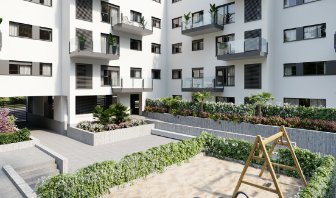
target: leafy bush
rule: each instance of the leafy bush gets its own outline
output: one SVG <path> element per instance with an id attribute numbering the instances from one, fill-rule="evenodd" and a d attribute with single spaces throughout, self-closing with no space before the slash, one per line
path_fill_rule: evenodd
<path id="1" fill-rule="evenodd" d="M 100 106 L 96 106 L 93 113 L 93 116 L 96 117 L 101 125 L 114 124 L 121 124 L 119 123 L 124 122 L 128 119 L 129 115 L 128 112 L 128 108 L 122 104 L 121 103 L 117 103 L 117 104 L 112 105 L 106 109 Z"/>
<path id="2" fill-rule="evenodd" d="M 0 145 L 15 143 L 26 141 L 30 140 L 29 135 L 30 137 L 30 131 L 27 129 L 25 128 L 14 132 L 6 133 L 0 133 Z"/>
<path id="3" fill-rule="evenodd" d="M 93 116 L 98 119 L 99 123 L 103 125 L 104 125 L 108 124 L 112 122 L 112 113 L 111 108 L 104 109 L 104 108 L 100 106 L 96 106 L 93 113 Z"/>
<path id="4" fill-rule="evenodd" d="M 38 196 L 43 198 L 62 197 L 98 197 L 107 193 L 109 189 L 115 186 L 123 184 L 139 178 L 143 178 L 152 173 L 161 172 L 168 166 L 175 164 L 179 164 L 193 157 L 201 152 L 203 147 L 201 140 L 194 138 L 196 139 L 186 140 L 176 143 L 172 143 L 149 149 L 145 152 L 140 152 L 125 156 L 119 162 L 109 161 L 94 164 L 80 170 L 74 174 L 59 175 L 49 179 L 40 185 L 37 189 Z"/>
<path id="5" fill-rule="evenodd" d="M 0 134 L 2 133 L 13 132 L 17 130 L 15 123 L 16 118 L 13 116 L 9 116 L 9 109 L 0 109 Z"/>
<path id="6" fill-rule="evenodd" d="M 113 118 L 113 122 L 117 124 L 120 124 L 121 122 L 125 122 L 128 118 L 129 117 L 128 108 L 122 104 L 120 103 L 116 103 L 118 104 L 113 105 L 110 107 Z"/>

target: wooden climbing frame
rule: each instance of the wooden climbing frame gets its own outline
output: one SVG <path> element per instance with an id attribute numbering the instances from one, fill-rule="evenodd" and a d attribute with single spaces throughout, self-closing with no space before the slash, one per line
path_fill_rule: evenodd
<path id="1" fill-rule="evenodd" d="M 279 185 L 273 166 L 292 171 L 296 171 L 300 177 L 305 187 L 307 184 L 306 180 L 299 163 L 296 156 L 292 145 L 284 126 L 281 126 L 278 133 L 269 137 L 264 139 L 263 140 L 261 136 L 257 136 L 254 144 L 245 165 L 238 182 L 233 194 L 233 197 L 235 197 L 242 183 L 264 190 L 272 192 L 276 194 L 281 198 L 284 198 L 284 196 Z M 264 161 L 259 177 L 261 178 L 267 167 L 270 172 L 273 182 L 275 186 L 275 189 L 255 184 L 255 183 L 244 180 L 244 177 L 250 164 L 253 159 L 255 160 Z M 281 164 L 271 162 L 270 156 L 272 156 L 274 150 L 277 145 L 284 146 L 288 148 L 290 152 L 294 162 L 294 166 L 289 166 Z M 269 151 L 266 150 L 266 145 L 272 142 L 273 143 Z M 260 154 L 256 157 L 256 151 Z"/>

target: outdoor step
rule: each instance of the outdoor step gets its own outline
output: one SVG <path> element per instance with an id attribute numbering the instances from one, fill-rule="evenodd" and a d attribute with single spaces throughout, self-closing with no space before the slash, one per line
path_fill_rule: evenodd
<path id="1" fill-rule="evenodd" d="M 35 187 L 38 182 L 40 182 L 41 179 L 44 179 L 48 177 L 54 176 L 60 173 L 58 172 L 60 171 L 56 170 L 55 171 L 48 173 L 43 174 L 33 177 L 25 179 L 26 183 L 34 190 L 35 190 Z"/>
<path id="2" fill-rule="evenodd" d="M 52 166 L 48 167 L 44 167 L 40 169 L 38 169 L 31 171 L 27 171 L 23 173 L 17 173 L 25 180 L 29 178 L 36 177 L 40 175 L 45 175 L 51 173 L 49 174 L 56 172 L 54 171 L 59 172 L 59 171 L 56 166 L 56 164 L 55 164 Z"/>
<path id="3" fill-rule="evenodd" d="M 14 168 L 19 175 L 23 174 L 27 172 L 29 172 L 41 169 L 51 167 L 56 167 L 54 166 L 58 167 L 57 166 L 55 163 L 55 159 L 51 159 L 48 161 L 39 163 L 28 166 L 21 167 L 15 168 Z"/>
<path id="4" fill-rule="evenodd" d="M 177 133 L 170 131 L 158 129 L 152 129 L 151 133 L 153 134 L 151 135 L 155 135 L 169 138 L 179 140 L 189 139 L 194 137 L 194 136 L 182 134 L 181 133 Z"/>

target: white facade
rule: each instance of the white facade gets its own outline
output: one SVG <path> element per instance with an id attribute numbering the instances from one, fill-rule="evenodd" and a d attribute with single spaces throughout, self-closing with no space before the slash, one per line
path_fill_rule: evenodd
<path id="1" fill-rule="evenodd" d="M 197 0 L 199 1 L 184 0 L 173 3 L 169 0 L 161 0 L 161 4 L 151 0 L 107 0 L 103 1 L 119 7 L 119 12 L 130 19 L 131 10 L 142 13 L 149 26 L 153 17 L 161 19 L 161 28 L 153 28 L 153 32 L 145 36 L 117 31 L 108 23 L 102 22 L 101 0 L 92 0 L 92 20 L 87 21 L 77 18 L 76 0 L 52 0 L 52 6 L 47 6 L 23 0 L 5 0 L 1 2 L 0 11 L 3 21 L 0 27 L 2 35 L 2 46 L 0 52 L 0 64 L 5 63 L 9 60 L 52 64 L 52 77 L 40 76 L 0 75 L 1 92 L 0 97 L 27 96 L 34 96 L 34 113 L 43 117 L 43 102 L 47 100 L 41 96 L 52 96 L 54 100 L 54 120 L 68 124 L 74 124 L 83 119 L 87 119 L 86 115 L 76 115 L 76 97 L 89 96 L 117 96 L 119 102 L 130 107 L 130 94 L 140 94 L 139 99 L 142 109 L 146 98 L 156 98 L 174 95 L 182 95 L 184 100 L 191 98 L 191 92 L 183 92 L 181 88 L 181 81 L 186 78 L 192 78 L 192 68 L 204 68 L 204 78 L 215 78 L 217 66 L 235 66 L 235 80 L 234 86 L 225 86 L 224 91 L 213 93 L 213 96 L 234 97 L 236 103 L 244 103 L 244 97 L 261 92 L 270 92 L 276 97 L 275 103 L 283 104 L 285 98 L 326 99 L 326 107 L 336 107 L 336 89 L 332 84 L 336 79 L 336 75 L 298 76 L 284 77 L 284 64 L 293 63 L 328 61 L 336 61 L 336 54 L 334 48 L 334 34 L 336 30 L 335 14 L 336 0 L 322 0 L 288 8 L 284 8 L 284 0 L 275 1 L 261 0 L 261 19 L 249 23 L 244 20 L 245 12 L 243 0 Z M 209 4 L 214 3 L 218 6 L 235 2 L 235 22 L 224 25 L 224 29 L 196 36 L 187 36 L 181 33 L 181 28 L 172 28 L 172 19 L 180 17 L 189 12 L 193 13 L 203 10 L 204 14 L 208 14 Z M 234 34 L 236 40 L 244 40 L 244 32 L 261 28 L 261 35 L 268 43 L 268 52 L 267 57 L 236 59 L 228 61 L 219 60 L 216 55 L 216 38 L 223 35 Z M 148 92 L 136 91 L 132 90 L 128 92 L 113 91 L 112 86 L 102 86 L 102 65 L 120 67 L 120 78 L 124 78 L 124 84 L 130 84 L 130 68 L 142 68 L 142 74 L 141 79 L 152 79 L 152 69 L 161 69 L 161 78 L 153 81 L 153 89 Z M 101 52 L 102 47 L 101 34 L 107 34 L 111 33 L 119 37 L 120 56 L 115 59 L 102 59 L 71 56 L 77 40 L 76 29 L 92 31 L 93 52 Z M 10 36 L 9 21 L 52 29 L 52 42 L 33 39 Z M 326 38 L 321 38 L 284 43 L 284 30 L 294 28 L 307 26 L 326 23 Z M 261 64 L 261 88 L 255 89 L 244 89 L 244 66 L 249 64 Z M 76 64 L 92 64 L 92 88 L 86 89 L 78 89 L 76 85 Z M 130 50 L 130 39 L 142 40 L 142 51 Z M 204 49 L 199 51 L 192 51 L 192 40 L 203 39 L 204 43 Z M 151 43 L 161 44 L 161 54 L 155 54 L 151 52 Z M 172 69 L 182 69 L 182 79 L 172 79 Z M 172 54 L 172 46 L 176 43 L 182 43 L 182 53 Z M 5 64 L 0 67 L 9 67 Z"/>

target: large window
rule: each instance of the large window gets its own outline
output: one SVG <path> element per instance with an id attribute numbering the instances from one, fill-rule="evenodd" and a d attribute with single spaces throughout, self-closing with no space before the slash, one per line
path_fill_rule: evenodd
<path id="1" fill-rule="evenodd" d="M 303 75 L 325 75 L 326 71 L 326 67 L 325 62 L 306 62 L 308 63 L 303 63 Z"/>
<path id="2" fill-rule="evenodd" d="M 222 6 L 218 7 L 218 19 L 217 17 L 218 22 L 221 22 L 221 20 L 224 20 L 224 24 L 228 24 L 236 22 L 235 21 L 235 4 L 234 2 L 232 3 L 226 4 Z M 223 19 L 220 18 L 223 17 Z"/>
<path id="3" fill-rule="evenodd" d="M 217 67 L 216 70 L 216 85 L 219 86 L 234 86 L 235 84 L 235 67 L 233 66 L 227 66 L 225 67 Z"/>
<path id="4" fill-rule="evenodd" d="M 79 89 L 92 89 L 92 65 L 84 64 L 77 64 L 76 67 L 76 88 Z"/>
<path id="5" fill-rule="evenodd" d="M 304 34 L 304 39 L 306 39 L 321 38 L 326 37 L 326 24 L 318 24 L 320 25 L 307 26 L 303 28 Z"/>
<path id="6" fill-rule="evenodd" d="M 219 55 L 227 54 L 231 53 L 231 49 L 229 47 L 228 48 L 226 43 L 232 41 L 236 40 L 235 39 L 235 34 L 228 34 L 230 35 L 225 35 L 217 37 L 216 38 L 216 46 L 219 46 L 216 49 L 216 55 L 217 55 L 221 54 Z"/>
<path id="7" fill-rule="evenodd" d="M 45 76 L 52 76 L 52 64 L 48 63 L 40 63 L 40 75 Z"/>
<path id="8" fill-rule="evenodd" d="M 296 64 L 285 64 L 284 67 L 284 76 L 296 76 L 297 74 L 297 68 Z"/>
<path id="9" fill-rule="evenodd" d="M 140 23 L 141 21 L 142 14 L 140 12 L 132 11 L 131 12 L 131 19 L 129 20 Z"/>
<path id="10" fill-rule="evenodd" d="M 119 67 L 107 66 L 101 66 L 101 84 L 104 86 L 120 86 L 120 71 Z"/>
<path id="11" fill-rule="evenodd" d="M 203 78 L 204 74 L 204 69 L 202 68 L 193 68 L 192 71 L 192 78 Z"/>
<path id="12" fill-rule="evenodd" d="M 32 25 L 18 23 L 14 22 L 10 22 L 9 25 L 9 35 L 11 36 L 24 37 L 28 38 L 32 38 Z"/>
<path id="13" fill-rule="evenodd" d="M 284 30 L 284 42 L 296 41 L 297 39 L 297 34 L 296 36 L 297 30 L 295 29 L 287 29 L 289 30 Z"/>
<path id="14" fill-rule="evenodd" d="M 142 51 L 142 41 L 140 40 L 131 39 L 130 42 L 130 49 L 140 51 Z"/>
<path id="15" fill-rule="evenodd" d="M 172 54 L 175 54 L 182 53 L 182 43 L 175 43 L 177 44 L 172 44 Z"/>
<path id="16" fill-rule="evenodd" d="M 245 22 L 256 21 L 256 20 L 260 20 L 262 16 L 262 1 L 260 0 L 247 0 L 249 1 L 245 1 L 244 6 L 245 6 L 244 11 L 245 9 Z"/>
<path id="17" fill-rule="evenodd" d="M 152 69 L 152 79 L 161 79 L 161 70 L 159 69 Z"/>
<path id="18" fill-rule="evenodd" d="M 284 98 L 284 103 L 287 104 L 295 106 L 315 107 L 326 107 L 326 99 L 318 99 L 300 98 Z"/>
<path id="19" fill-rule="evenodd" d="M 52 41 L 52 29 L 48 28 L 46 28 L 40 27 L 40 40 L 51 41 Z"/>
<path id="20" fill-rule="evenodd" d="M 301 1 L 293 0 L 284 0 L 284 8 L 286 8 L 290 7 L 304 4 L 312 2 L 318 1 L 320 0 L 299 0 Z"/>
<path id="21" fill-rule="evenodd" d="M 180 17 L 172 19 L 172 26 L 173 30 L 175 28 L 181 27 L 182 23 L 182 17 Z"/>
<path id="22" fill-rule="evenodd" d="M 76 0 L 76 19 L 84 20 L 85 21 L 92 22 L 92 15 L 93 1 L 91 0 Z"/>
<path id="23" fill-rule="evenodd" d="M 192 43 L 192 51 L 196 51 L 203 50 L 204 48 L 204 40 L 202 39 L 198 39 L 200 40 L 193 40 Z"/>
<path id="24" fill-rule="evenodd" d="M 102 21 L 107 23 L 111 23 L 111 21 L 113 26 L 119 22 L 119 7 L 108 3 L 103 1 L 101 1 L 101 9 Z"/>
<path id="25" fill-rule="evenodd" d="M 336 60 L 331 60 L 333 61 L 322 61 L 314 62 L 294 63 L 290 63 L 284 64 L 284 75 L 285 77 L 290 76 L 305 76 L 324 75 L 336 75 Z"/>
<path id="26" fill-rule="evenodd" d="M 14 61 L 10 61 L 9 64 L 9 74 L 20 75 L 32 75 L 32 63 L 30 62 L 24 62 Z"/>
<path id="27" fill-rule="evenodd" d="M 251 64 L 249 65 L 245 65 L 244 70 L 244 81 L 245 89 L 261 89 L 262 85 L 262 77 L 261 64 Z"/>
<path id="28" fill-rule="evenodd" d="M 52 0 L 26 0 L 30 2 L 36 3 L 47 6 L 52 6 Z"/>
<path id="29" fill-rule="evenodd" d="M 202 11 L 198 11 L 200 12 L 196 12 L 192 14 L 192 25 L 193 27 L 197 27 L 203 25 L 203 18 L 204 12 Z"/>
<path id="30" fill-rule="evenodd" d="M 173 70 L 172 71 L 172 79 L 181 79 L 182 77 L 182 70 L 180 69 L 175 69 Z"/>
<path id="31" fill-rule="evenodd" d="M 135 78 L 140 79 L 142 78 L 142 69 L 140 68 L 131 68 L 130 75 L 131 78 Z"/>

